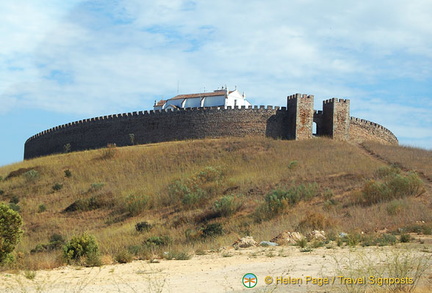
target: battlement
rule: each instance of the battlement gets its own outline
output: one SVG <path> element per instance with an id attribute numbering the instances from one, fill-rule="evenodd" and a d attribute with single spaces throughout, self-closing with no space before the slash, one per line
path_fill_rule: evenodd
<path id="1" fill-rule="evenodd" d="M 296 94 L 288 96 L 287 98 L 288 100 L 299 99 L 313 99 L 314 97 L 314 95 L 312 95 L 296 93 Z"/>
<path id="2" fill-rule="evenodd" d="M 263 136 L 286 139 L 309 139 L 313 137 L 312 126 L 315 121 L 317 128 L 316 136 L 328 136 L 335 139 L 348 140 L 350 136 L 354 139 L 375 139 L 388 143 L 397 144 L 397 138 L 389 130 L 378 124 L 365 120 L 349 116 L 349 100 L 333 98 L 323 101 L 323 110 L 313 110 L 314 96 L 305 94 L 296 94 L 287 97 L 287 107 L 256 105 L 252 106 L 180 108 L 172 108 L 161 110 L 138 111 L 108 115 L 79 120 L 50 128 L 32 136 L 25 143 L 25 159 L 57 153 L 63 153 L 65 149 L 73 151 L 101 148 L 109 144 L 115 144 L 119 146 L 160 142 L 173 140 L 196 139 L 207 137 L 242 136 Z"/>
<path id="3" fill-rule="evenodd" d="M 323 104 L 328 104 L 341 103 L 345 103 L 349 104 L 350 100 L 348 99 L 344 99 L 332 98 L 330 99 L 325 100 L 324 99 Z"/>

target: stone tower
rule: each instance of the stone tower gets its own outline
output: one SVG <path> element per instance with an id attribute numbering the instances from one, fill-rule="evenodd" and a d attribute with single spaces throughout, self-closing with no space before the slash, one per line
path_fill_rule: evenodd
<path id="1" fill-rule="evenodd" d="M 314 95 L 297 94 L 293 95 L 287 97 L 287 108 L 289 120 L 288 127 L 288 139 L 292 139 L 299 140 L 308 139 L 312 138 L 312 129 L 314 112 L 313 108 L 314 104 Z"/>
<path id="2" fill-rule="evenodd" d="M 325 135 L 337 140 L 349 140 L 350 114 L 350 100 L 346 99 L 342 99 L 332 98 L 323 102 L 323 110 L 322 129 L 322 133 L 319 135 Z"/>

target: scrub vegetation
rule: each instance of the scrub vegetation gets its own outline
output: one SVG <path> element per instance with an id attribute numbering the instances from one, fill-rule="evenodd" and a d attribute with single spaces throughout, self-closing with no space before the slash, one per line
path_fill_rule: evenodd
<path id="1" fill-rule="evenodd" d="M 430 151 L 400 147 L 366 144 L 362 147 L 347 143 L 321 138 L 304 141 L 287 141 L 262 138 L 223 138 L 170 142 L 118 148 L 112 145 L 104 149 L 56 155 L 34 159 L 0 168 L 0 202 L 22 217 L 23 223 L 21 240 L 12 253 L 13 261 L 2 267 L 30 270 L 53 268 L 68 263 L 92 266 L 116 262 L 122 263 L 137 259 L 190 259 L 195 251 L 216 251 L 221 247 L 230 245 L 240 237 L 251 235 L 258 241 L 269 240 L 283 231 L 299 231 L 305 233 L 314 229 L 323 230 L 341 245 L 391 245 L 397 242 L 413 242 L 412 233 L 431 234 L 432 218 L 430 201 L 432 156 Z M 368 237 L 384 228 L 386 236 Z M 337 237 L 341 232 L 349 236 Z M 412 159 L 419 155 L 422 160 Z"/>

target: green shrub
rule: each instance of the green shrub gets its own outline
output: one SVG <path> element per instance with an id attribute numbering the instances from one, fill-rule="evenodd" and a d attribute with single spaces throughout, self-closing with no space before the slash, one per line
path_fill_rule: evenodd
<path id="1" fill-rule="evenodd" d="M 20 206 L 14 203 L 9 203 L 9 207 L 14 211 L 16 212 L 20 212 L 21 208 Z"/>
<path id="2" fill-rule="evenodd" d="M 145 245 L 149 247 L 160 246 L 164 246 L 168 245 L 172 243 L 172 239 L 167 235 L 163 235 L 165 236 L 153 236 L 147 239 L 144 243 Z"/>
<path id="3" fill-rule="evenodd" d="M 139 232 L 145 232 L 150 231 L 153 227 L 153 225 L 152 225 L 146 221 L 142 221 L 144 222 L 140 222 L 135 225 L 135 230 Z"/>
<path id="4" fill-rule="evenodd" d="M 220 215 L 224 217 L 227 217 L 232 215 L 236 213 L 241 207 L 241 203 L 240 203 L 238 198 L 234 196 L 230 195 L 226 196 L 225 196 L 218 200 L 214 202 L 213 206 L 213 210 Z"/>
<path id="5" fill-rule="evenodd" d="M 23 176 L 25 178 L 26 182 L 33 182 L 37 180 L 40 176 L 39 172 L 33 169 L 24 173 Z"/>
<path id="6" fill-rule="evenodd" d="M 212 224 L 208 224 L 203 228 L 202 232 L 202 236 L 205 238 L 208 237 L 215 237 L 223 234 L 223 227 L 221 223 L 210 223 Z"/>
<path id="7" fill-rule="evenodd" d="M 14 250 L 16 245 L 20 242 L 21 235 L 23 232 L 21 229 L 22 223 L 22 219 L 20 215 L 15 211 L 10 208 L 4 204 L 0 203 L 0 263 L 4 262 L 8 257 L 9 254 Z"/>
<path id="8" fill-rule="evenodd" d="M 400 200 L 393 200 L 387 205 L 386 209 L 388 214 L 392 216 L 400 214 L 403 210 L 403 209 L 407 208 L 407 207 L 406 203 Z"/>
<path id="9" fill-rule="evenodd" d="M 13 195 L 9 202 L 10 203 L 14 204 L 18 204 L 20 200 L 18 196 L 15 195 L 14 197 Z"/>
<path id="10" fill-rule="evenodd" d="M 40 204 L 38 207 L 38 211 L 36 212 L 40 213 L 45 212 L 47 208 L 46 208 L 45 204 Z"/>
<path id="11" fill-rule="evenodd" d="M 99 257 L 99 249 L 98 245 L 94 236 L 85 233 L 80 235 L 72 237 L 72 238 L 63 248 L 63 254 L 65 259 L 68 263 L 83 264 L 90 266 L 99 266 L 101 263 Z"/>
<path id="12" fill-rule="evenodd" d="M 395 244 L 397 240 L 396 236 L 395 236 L 391 234 L 382 234 L 381 236 L 377 238 L 376 243 L 379 246 L 384 246 L 393 245 Z"/>
<path id="13" fill-rule="evenodd" d="M 223 177 L 223 173 L 220 169 L 212 167 L 207 167 L 205 168 L 196 175 L 197 179 L 203 183 L 210 182 L 219 182 Z"/>
<path id="14" fill-rule="evenodd" d="M 408 234 L 401 234 L 400 237 L 400 242 L 402 243 L 406 243 L 410 242 L 411 238 L 412 237 Z"/>
<path id="15" fill-rule="evenodd" d="M 55 183 L 52 187 L 53 191 L 58 191 L 62 189 L 63 188 L 63 184 L 57 183 Z"/>
<path id="16" fill-rule="evenodd" d="M 69 178 L 72 177 L 72 172 L 68 169 L 66 170 L 64 170 L 65 177 Z"/>
<path id="17" fill-rule="evenodd" d="M 381 181 L 369 180 L 365 185 L 362 190 L 362 197 L 363 203 L 367 205 L 376 204 L 376 203 L 390 201 L 394 199 L 399 199 L 411 196 L 416 196 L 422 194 L 424 191 L 424 185 L 423 181 L 419 178 L 417 174 L 413 173 L 410 173 L 406 175 L 397 174 L 385 176 Z"/>
<path id="18" fill-rule="evenodd" d="M 289 206 L 295 206 L 299 202 L 303 200 L 307 201 L 318 195 L 318 185 L 315 183 L 311 184 L 303 184 L 289 188 L 288 190 L 278 189 L 272 191 L 265 196 L 265 204 L 267 205 L 267 209 L 263 209 L 262 211 L 267 210 L 268 218 L 275 216 L 280 213 L 284 210 Z"/>
<path id="19" fill-rule="evenodd" d="M 37 244 L 35 248 L 30 251 L 32 253 L 36 253 L 49 251 L 56 250 L 60 249 L 65 245 L 66 241 L 61 234 L 54 234 L 50 236 L 49 243 L 45 244 Z"/>
<path id="20" fill-rule="evenodd" d="M 381 167 L 376 170 L 374 174 L 376 178 L 383 178 L 387 176 L 393 176 L 401 173 L 401 169 L 393 165 L 391 166 L 387 166 Z"/>
<path id="21" fill-rule="evenodd" d="M 0 189 L 0 196 L 4 194 L 4 190 Z"/>
<path id="22" fill-rule="evenodd" d="M 172 259 L 179 260 L 188 260 L 192 258 L 192 255 L 186 252 L 172 251 L 170 251 L 164 255 L 164 258 L 168 260 L 174 260 Z"/>
<path id="23" fill-rule="evenodd" d="M 89 192 L 94 192 L 102 189 L 105 185 L 105 183 L 92 183 L 89 189 Z"/>
<path id="24" fill-rule="evenodd" d="M 289 170 L 296 168 L 298 166 L 298 162 L 294 160 L 295 161 L 290 161 L 290 163 L 288 165 L 288 169 L 291 169 Z"/>

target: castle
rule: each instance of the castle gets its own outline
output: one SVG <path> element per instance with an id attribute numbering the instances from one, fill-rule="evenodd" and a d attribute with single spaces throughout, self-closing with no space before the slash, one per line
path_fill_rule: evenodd
<path id="1" fill-rule="evenodd" d="M 239 98 L 237 102 L 227 101 L 230 92 L 224 88 L 224 92 L 216 91 L 208 97 L 218 97 L 213 100 L 202 94 L 182 95 L 172 99 L 155 104 L 155 110 L 110 115 L 82 120 L 54 127 L 30 137 L 25 144 L 24 159 L 28 159 L 63 152 L 102 148 L 110 144 L 121 146 L 179 140 L 223 137 L 262 136 L 285 139 L 297 140 L 310 139 L 316 136 L 324 136 L 338 140 L 360 142 L 367 140 L 374 140 L 384 144 L 398 144 L 398 140 L 392 132 L 380 125 L 369 121 L 350 116 L 350 101 L 346 99 L 340 99 L 332 98 L 323 102 L 323 109 L 319 111 L 314 110 L 314 95 L 295 94 L 287 97 L 287 107 L 259 106 L 248 105 L 243 94 L 243 101 Z M 211 104 L 205 102 L 211 100 Z"/>

